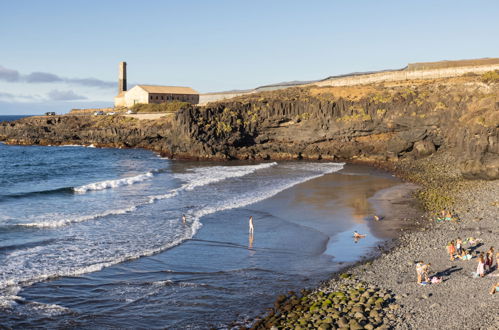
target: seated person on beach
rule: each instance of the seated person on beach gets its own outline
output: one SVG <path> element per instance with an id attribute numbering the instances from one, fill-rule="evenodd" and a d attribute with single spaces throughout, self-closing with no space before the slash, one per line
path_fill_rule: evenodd
<path id="1" fill-rule="evenodd" d="M 463 243 L 466 243 L 470 245 L 474 245 L 482 241 L 481 239 L 472 237 L 470 237 L 464 240 L 466 241 Z"/>
<path id="2" fill-rule="evenodd" d="M 492 286 L 489 292 L 491 294 L 499 293 L 499 280 L 497 283 Z"/>
<path id="3" fill-rule="evenodd" d="M 444 210 L 442 210 L 438 216 L 437 214 L 436 221 L 438 222 L 443 221 L 445 217 L 446 211 Z"/>
<path id="4" fill-rule="evenodd" d="M 431 279 L 431 283 L 433 284 L 437 284 L 442 282 L 443 278 L 442 280 L 442 277 L 433 276 Z"/>
<path id="5" fill-rule="evenodd" d="M 358 239 L 359 238 L 363 238 L 367 235 L 361 234 L 360 234 L 356 231 L 354 231 L 353 236 L 353 237 Z"/>
<path id="6" fill-rule="evenodd" d="M 438 215 L 436 219 L 437 222 L 446 221 L 450 221 L 455 220 L 452 215 L 451 212 L 445 210 L 441 210 L 439 217 Z"/>
<path id="7" fill-rule="evenodd" d="M 471 260 L 472 258 L 471 252 L 469 250 L 463 249 L 462 248 L 461 254 L 460 254 L 456 256 L 462 260 Z"/>

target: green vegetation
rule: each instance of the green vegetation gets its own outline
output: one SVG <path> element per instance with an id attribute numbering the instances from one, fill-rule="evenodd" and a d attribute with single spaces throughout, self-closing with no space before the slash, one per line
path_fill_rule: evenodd
<path id="1" fill-rule="evenodd" d="M 384 116 L 386 112 L 386 109 L 377 109 L 376 114 L 380 117 Z"/>
<path id="2" fill-rule="evenodd" d="M 353 105 L 349 107 L 349 110 L 353 113 L 350 115 L 346 115 L 336 119 L 336 121 L 343 121 L 347 122 L 354 121 L 367 121 L 372 120 L 372 116 L 368 114 L 366 110 L 360 107 L 353 106 Z"/>
<path id="3" fill-rule="evenodd" d="M 300 114 L 296 116 L 295 121 L 298 122 L 305 120 L 311 119 L 310 118 L 310 113 L 306 112 L 302 113 L 304 114 Z"/>
<path id="4" fill-rule="evenodd" d="M 190 103 L 177 101 L 168 102 L 157 104 L 151 103 L 153 104 L 135 104 L 130 110 L 140 113 L 173 113 L 183 108 L 189 107 Z"/>
<path id="5" fill-rule="evenodd" d="M 481 80 L 486 83 L 495 83 L 499 82 L 499 70 L 494 70 L 496 71 L 489 71 L 485 73 L 481 76 Z"/>
<path id="6" fill-rule="evenodd" d="M 375 104 L 384 104 L 389 103 L 393 101 L 393 97 L 388 93 L 376 93 L 371 97 L 371 101 Z"/>
<path id="7" fill-rule="evenodd" d="M 444 110 L 448 108 L 447 107 L 443 102 L 439 101 L 438 101 L 435 106 L 434 110 L 436 111 L 440 110 Z"/>

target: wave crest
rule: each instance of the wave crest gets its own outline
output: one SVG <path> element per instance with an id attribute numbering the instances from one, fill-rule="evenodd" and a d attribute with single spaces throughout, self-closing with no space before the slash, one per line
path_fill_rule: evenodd
<path id="1" fill-rule="evenodd" d="M 119 179 L 112 180 L 108 180 L 92 183 L 85 185 L 73 188 L 73 191 L 77 193 L 85 193 L 88 191 L 95 191 L 118 187 L 121 186 L 130 185 L 150 179 L 154 175 L 153 172 L 146 172 L 148 173 L 138 175 L 136 176 Z"/>

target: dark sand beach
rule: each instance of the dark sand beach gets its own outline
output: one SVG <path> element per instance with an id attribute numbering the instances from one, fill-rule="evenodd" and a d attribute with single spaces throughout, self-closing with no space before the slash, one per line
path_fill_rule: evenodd
<path id="1" fill-rule="evenodd" d="M 379 256 L 343 269 L 313 292 L 303 295 L 295 294 L 280 297 L 276 302 L 275 309 L 260 322 L 255 323 L 256 328 L 275 326 L 286 328 L 305 328 L 395 329 L 497 329 L 499 325 L 499 311 L 498 296 L 489 294 L 490 287 L 499 280 L 499 271 L 495 265 L 483 278 L 477 278 L 474 274 L 477 268 L 477 254 L 499 245 L 497 224 L 499 213 L 498 207 L 499 185 L 496 181 L 463 180 L 447 154 L 443 153 L 412 163 L 400 163 L 394 171 L 409 179 L 416 180 L 428 191 L 437 183 L 437 191 L 443 195 L 442 188 L 452 199 L 452 213 L 457 221 L 436 222 L 433 212 L 422 217 L 413 217 L 410 221 L 411 225 Z M 465 243 L 464 248 L 472 250 L 474 256 L 470 261 L 450 260 L 446 250 L 446 243 L 459 237 L 465 239 L 472 237 L 480 240 L 476 244 Z M 443 283 L 424 285 L 417 284 L 415 264 L 418 260 L 431 264 L 429 276 L 442 276 Z M 383 192 L 378 192 L 375 198 L 379 198 L 378 205 L 384 205 Z M 389 208 L 405 207 L 395 202 L 384 204 Z M 385 193 L 389 196 L 398 196 L 397 188 Z M 396 232 L 401 228 L 386 228 L 390 234 Z M 372 227 L 374 232 L 381 227 Z"/>

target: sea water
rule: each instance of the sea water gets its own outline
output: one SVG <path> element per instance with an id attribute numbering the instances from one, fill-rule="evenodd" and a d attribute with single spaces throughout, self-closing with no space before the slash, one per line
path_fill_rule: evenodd
<path id="1" fill-rule="evenodd" d="M 368 229 L 362 221 L 354 223 L 348 207 L 341 204 L 341 196 L 327 200 L 328 206 L 318 207 L 306 199 L 306 186 L 300 193 L 305 200 L 298 200 L 291 187 L 316 181 L 313 189 L 319 188 L 322 176 L 343 170 L 345 164 L 329 162 L 307 162 L 199 163 L 168 160 L 146 150 L 103 149 L 74 146 L 49 147 L 39 146 L 11 146 L 0 143 L 0 324 L 16 327 L 76 327 L 191 328 L 226 327 L 234 320 L 243 322 L 264 312 L 277 294 L 315 285 L 339 267 L 334 261 L 334 246 L 342 235 L 350 239 L 351 228 Z M 256 237 L 248 238 L 248 218 L 255 217 Z M 345 184 L 339 184 L 337 190 L 343 197 L 348 195 Z M 387 187 L 394 184 L 392 179 L 381 178 Z M 372 237 L 366 247 L 373 246 L 380 240 Z M 367 252 L 361 248 L 355 257 Z"/>

